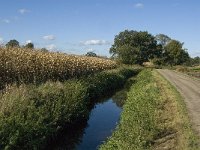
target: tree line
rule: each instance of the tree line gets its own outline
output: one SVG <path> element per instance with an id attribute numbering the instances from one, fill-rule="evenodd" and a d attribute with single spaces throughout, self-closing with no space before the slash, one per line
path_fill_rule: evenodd
<path id="1" fill-rule="evenodd" d="M 14 39 L 12 40 L 11 40 L 4 46 L 9 47 L 13 47 L 11 48 L 16 47 L 20 47 L 20 45 L 18 41 Z M 33 49 L 34 48 L 34 44 L 30 42 L 30 43 L 25 44 L 27 45 L 25 45 L 21 47 Z"/>
<path id="2" fill-rule="evenodd" d="M 200 65 L 200 57 L 191 58 L 188 53 L 187 49 L 183 48 L 184 43 L 181 42 L 177 40 L 173 39 L 168 36 L 164 34 L 159 34 L 155 36 L 154 36 L 146 31 L 125 30 L 116 35 L 114 39 L 114 43 L 111 47 L 110 49 L 110 53 L 112 56 L 112 58 L 117 60 L 122 63 L 127 64 L 138 64 L 142 65 L 145 62 L 152 62 L 153 64 L 160 65 L 171 65 L 169 66 L 178 65 Z M 5 46 L 8 47 L 20 47 L 20 45 L 18 41 L 14 39 L 8 42 Z M 32 43 L 28 43 L 25 45 L 21 46 L 21 47 L 30 49 L 34 49 L 34 44 Z M 96 57 L 99 57 L 93 52 L 89 52 L 85 55 L 87 56 Z M 40 49 L 45 52 L 49 51 L 45 48 Z"/>
<path id="3" fill-rule="evenodd" d="M 161 65 L 190 65 L 196 62 L 200 58 L 198 57 L 194 58 L 194 59 L 190 57 L 187 51 L 187 49 L 183 48 L 183 43 L 177 40 L 173 39 L 172 39 L 168 36 L 163 34 L 159 34 L 155 36 L 154 36 L 146 31 L 139 31 L 129 30 L 125 30 L 116 35 L 114 39 L 114 43 L 111 47 L 110 49 L 110 53 L 114 59 L 115 59 L 125 64 L 138 64 L 142 65 L 145 62 L 153 62 L 154 64 Z"/>
<path id="4" fill-rule="evenodd" d="M 20 46 L 19 42 L 17 40 L 13 39 L 14 40 L 9 40 L 11 41 L 7 42 L 5 46 L 8 48 L 12 48 L 16 47 L 20 48 L 19 47 L 31 49 L 34 49 L 34 44 L 32 43 L 31 42 L 24 45 Z M 49 51 L 45 48 L 41 48 L 41 51 L 47 52 Z"/>

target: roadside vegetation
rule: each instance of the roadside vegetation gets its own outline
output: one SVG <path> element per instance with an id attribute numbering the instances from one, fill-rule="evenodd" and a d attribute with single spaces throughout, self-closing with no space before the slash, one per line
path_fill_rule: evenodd
<path id="1" fill-rule="evenodd" d="M 95 103 L 95 98 L 99 98 L 109 92 L 110 93 L 115 90 L 123 86 L 123 85 L 128 78 L 138 73 L 139 69 L 135 69 L 130 67 L 122 67 L 117 69 L 106 71 L 100 72 L 90 76 L 78 79 L 73 79 L 62 82 L 57 81 L 57 82 L 48 81 L 45 83 L 39 85 L 29 84 L 22 84 L 19 86 L 16 85 L 8 86 L 1 92 L 0 97 L 0 147 L 4 149 L 40 149 L 44 148 L 53 137 L 54 137 L 66 127 L 81 119 L 87 119 L 90 109 L 90 105 Z"/>
<path id="2" fill-rule="evenodd" d="M 185 106 L 181 97 L 179 93 L 175 89 L 175 88 L 155 71 L 148 70 L 144 70 L 138 75 L 137 79 L 136 84 L 133 85 L 128 93 L 128 97 L 124 106 L 123 110 L 119 124 L 116 129 L 113 133 L 111 137 L 102 145 L 100 147 L 101 150 L 109 149 L 121 149 L 126 150 L 133 149 L 137 150 L 152 149 L 156 150 L 165 149 L 181 149 L 185 150 L 194 149 L 194 150 L 198 149 L 197 144 L 197 139 L 192 130 L 189 121 Z"/>
<path id="3" fill-rule="evenodd" d="M 184 73 L 193 77 L 198 78 L 200 79 L 200 65 L 198 66 L 189 67 L 183 66 L 176 66 L 175 69 L 176 71 Z"/>
<path id="4" fill-rule="evenodd" d="M 34 49 L 34 43 L 29 43 L 23 46 L 16 40 L 11 40 L 6 44 L 0 47 L 0 149 L 42 149 L 65 128 L 71 126 L 82 119 L 87 119 L 91 106 L 95 103 L 95 99 L 106 95 L 123 86 L 127 79 L 137 74 L 142 69 L 133 67 L 133 65 L 144 66 L 150 68 L 161 68 L 165 66 L 173 68 L 178 65 L 183 66 L 193 66 L 177 70 L 191 74 L 199 74 L 200 70 L 198 66 L 200 61 L 199 57 L 191 58 L 181 42 L 162 34 L 154 36 L 146 31 L 125 30 L 116 35 L 113 44 L 110 49 L 111 58 L 100 56 L 93 52 L 88 52 L 85 56 L 69 55 L 58 52 L 49 52 L 46 48 L 38 49 Z M 181 97 L 175 89 L 155 71 L 145 69 L 138 76 L 136 84 L 133 84 L 128 94 L 119 125 L 107 142 L 102 145 L 100 149 L 159 149 L 166 147 L 169 149 L 196 149 L 196 138 L 191 129 L 183 102 Z"/>
<path id="5" fill-rule="evenodd" d="M 114 43 L 110 49 L 110 53 L 112 54 L 112 57 L 120 62 L 127 64 L 139 64 L 141 65 L 146 62 L 150 62 L 156 65 L 162 66 L 162 65 L 166 66 L 167 65 L 171 66 L 178 65 L 185 65 L 190 64 L 191 59 L 187 51 L 188 50 L 183 47 L 183 43 L 177 40 L 173 39 L 172 39 L 166 35 L 162 34 L 157 34 L 159 35 L 154 36 L 146 31 L 125 30 L 125 31 L 120 32 L 119 34 L 115 36 Z"/>

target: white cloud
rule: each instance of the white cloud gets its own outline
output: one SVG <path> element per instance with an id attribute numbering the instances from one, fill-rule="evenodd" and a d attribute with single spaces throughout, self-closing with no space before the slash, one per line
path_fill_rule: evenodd
<path id="1" fill-rule="evenodd" d="M 105 40 L 89 40 L 85 41 L 81 41 L 80 44 L 85 45 L 106 45 L 110 44 L 110 42 Z"/>
<path id="2" fill-rule="evenodd" d="M 0 37 L 0 43 L 1 45 L 4 41 L 2 37 Z"/>
<path id="3" fill-rule="evenodd" d="M 9 24 L 11 21 L 8 19 L 3 19 L 2 22 L 5 23 Z"/>
<path id="4" fill-rule="evenodd" d="M 32 43 L 32 41 L 30 40 L 26 40 L 25 44 Z"/>
<path id="5" fill-rule="evenodd" d="M 89 48 L 85 51 L 89 52 L 93 52 L 95 50 L 91 48 Z"/>
<path id="6" fill-rule="evenodd" d="M 20 9 L 17 11 L 21 14 L 24 14 L 30 12 L 29 10 L 22 8 L 24 9 Z"/>
<path id="7" fill-rule="evenodd" d="M 144 8 L 144 4 L 140 3 L 136 3 L 138 4 L 135 4 L 135 8 L 140 8 L 138 9 Z"/>
<path id="8" fill-rule="evenodd" d="M 42 37 L 44 38 L 42 39 L 47 40 L 55 40 L 55 36 L 53 35 L 47 35 Z"/>
<path id="9" fill-rule="evenodd" d="M 56 45 L 54 44 L 49 44 L 51 45 L 46 45 L 45 49 L 46 48 L 49 50 L 55 50 L 56 49 Z"/>

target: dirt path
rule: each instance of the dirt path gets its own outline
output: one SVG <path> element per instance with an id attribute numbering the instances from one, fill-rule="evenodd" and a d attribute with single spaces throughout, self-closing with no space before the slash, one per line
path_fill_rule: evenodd
<path id="1" fill-rule="evenodd" d="M 178 73 L 170 70 L 163 69 L 157 71 L 161 74 L 169 81 L 174 85 L 184 98 L 190 118 L 194 128 L 197 132 L 200 137 L 200 80 L 195 80 L 189 77 L 182 74 L 183 73 Z"/>

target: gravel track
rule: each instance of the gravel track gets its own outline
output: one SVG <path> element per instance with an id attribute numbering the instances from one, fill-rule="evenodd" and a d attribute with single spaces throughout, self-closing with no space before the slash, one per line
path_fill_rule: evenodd
<path id="1" fill-rule="evenodd" d="M 181 94 L 184 99 L 192 124 L 195 130 L 198 134 L 200 137 L 200 80 L 196 80 L 188 76 L 181 73 L 176 72 L 171 70 L 163 69 L 159 69 L 158 72 L 162 75 L 173 85 L 174 85 Z"/>

